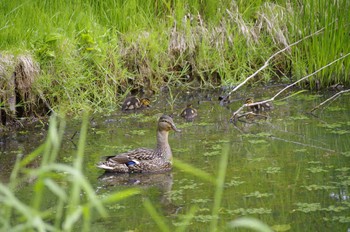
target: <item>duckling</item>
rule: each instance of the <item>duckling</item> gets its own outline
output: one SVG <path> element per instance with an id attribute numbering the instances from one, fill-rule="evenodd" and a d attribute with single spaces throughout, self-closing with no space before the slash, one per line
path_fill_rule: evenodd
<path id="1" fill-rule="evenodd" d="M 158 122 L 157 135 L 157 145 L 155 149 L 144 148 L 140 148 L 123 153 L 118 155 L 112 156 L 107 157 L 105 161 L 99 163 L 96 167 L 103 169 L 108 172 L 129 173 L 161 172 L 171 170 L 172 166 L 172 154 L 170 146 L 168 142 L 168 137 L 169 131 L 173 130 L 179 132 L 182 130 L 177 129 L 171 117 L 167 115 L 164 115 L 159 118 Z"/>
<path id="2" fill-rule="evenodd" d="M 273 105 L 271 103 L 267 102 L 268 103 L 263 103 L 255 105 L 247 106 L 248 110 L 257 113 L 255 112 L 260 112 L 267 111 L 273 109 Z M 245 104 L 252 104 L 254 103 L 254 99 L 252 98 L 248 98 L 247 100 L 246 98 Z"/>
<path id="3" fill-rule="evenodd" d="M 134 96 L 129 96 L 131 97 L 126 98 L 123 104 L 122 105 L 122 111 L 134 110 L 147 107 L 150 107 L 150 100 L 147 98 L 142 98 L 141 101 L 138 97 Z"/>
<path id="4" fill-rule="evenodd" d="M 180 115 L 182 117 L 186 119 L 187 120 L 193 120 L 197 115 L 197 110 L 191 106 L 193 105 L 189 103 L 188 105 L 187 103 L 187 107 L 183 109 Z"/>

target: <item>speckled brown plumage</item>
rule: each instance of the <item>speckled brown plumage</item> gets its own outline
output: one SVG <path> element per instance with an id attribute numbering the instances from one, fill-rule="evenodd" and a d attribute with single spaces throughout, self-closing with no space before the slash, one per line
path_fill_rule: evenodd
<path id="1" fill-rule="evenodd" d="M 268 103 L 262 103 L 254 105 L 248 106 L 247 105 L 248 111 L 250 111 L 256 113 L 262 112 L 264 111 L 268 111 L 272 109 L 273 109 L 273 105 L 272 104 L 267 102 Z M 253 98 L 250 98 L 246 99 L 245 103 L 248 104 L 252 104 L 254 103 L 254 99 Z"/>
<path id="2" fill-rule="evenodd" d="M 157 145 L 156 149 L 142 148 L 135 149 L 115 156 L 111 156 L 107 157 L 105 161 L 99 163 L 97 167 L 105 170 L 109 172 L 129 173 L 140 172 L 156 172 L 169 171 L 172 167 L 172 154 L 170 146 L 168 142 L 168 134 L 170 130 L 180 131 L 176 127 L 171 117 L 164 115 L 160 117 L 158 122 L 157 135 Z"/>

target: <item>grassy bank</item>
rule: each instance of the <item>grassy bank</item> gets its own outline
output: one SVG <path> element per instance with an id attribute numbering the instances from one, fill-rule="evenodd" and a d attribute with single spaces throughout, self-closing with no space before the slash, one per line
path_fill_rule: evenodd
<path id="1" fill-rule="evenodd" d="M 142 1 L 138 0 L 122 1 L 38 1 L 5 0 L 0 10 L 0 75 L 2 118 L 5 114 L 11 118 L 35 114 L 40 115 L 47 113 L 51 109 L 65 112 L 78 112 L 82 109 L 92 109 L 96 111 L 114 107 L 132 89 L 145 89 L 149 93 L 158 93 L 161 87 L 178 85 L 186 87 L 197 86 L 205 88 L 224 85 L 233 85 L 243 80 L 260 67 L 273 54 L 284 47 L 317 31 L 323 29 L 320 33 L 307 39 L 283 54 L 276 57 L 268 68 L 263 71 L 250 83 L 290 82 L 316 70 L 342 55 L 350 51 L 349 37 L 350 21 L 347 11 L 350 6 L 349 1 L 341 0 L 334 2 L 323 0 L 315 2 L 306 0 L 298 1 L 231 1 L 227 0 L 215 1 Z M 306 83 L 309 88 L 322 88 L 339 83 L 349 85 L 349 58 L 326 69 Z M 24 57 L 33 71 L 28 73 L 30 80 L 25 88 L 18 84 L 16 70 L 27 67 L 22 63 Z"/>

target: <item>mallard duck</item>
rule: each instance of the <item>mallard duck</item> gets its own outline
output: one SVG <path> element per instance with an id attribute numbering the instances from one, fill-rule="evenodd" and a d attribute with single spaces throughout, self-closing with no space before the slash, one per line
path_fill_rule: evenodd
<path id="1" fill-rule="evenodd" d="M 187 104 L 187 107 L 184 109 L 182 111 L 180 115 L 182 117 L 186 119 L 186 120 L 190 120 L 194 119 L 197 115 L 197 110 L 191 106 L 193 105 L 191 104 Z"/>
<path id="2" fill-rule="evenodd" d="M 143 98 L 139 99 L 139 98 L 135 96 L 131 96 L 127 98 L 126 98 L 123 104 L 122 105 L 122 111 L 134 110 L 147 107 L 150 107 L 150 100 L 147 98 Z"/>
<path id="3" fill-rule="evenodd" d="M 248 106 L 247 105 L 248 110 L 254 112 L 254 113 L 266 111 L 273 109 L 273 105 L 271 103 L 267 102 L 268 103 L 262 103 L 254 105 Z M 254 103 L 254 99 L 252 98 L 248 98 L 247 100 L 246 98 L 245 104 L 252 104 Z"/>
<path id="4" fill-rule="evenodd" d="M 162 115 L 158 121 L 157 136 L 157 145 L 155 149 L 144 148 L 140 148 L 123 153 L 118 155 L 112 156 L 107 157 L 105 161 L 99 163 L 97 167 L 105 170 L 109 172 L 130 173 L 157 172 L 167 171 L 171 170 L 172 166 L 172 154 L 170 146 L 168 142 L 168 135 L 170 130 L 181 132 L 176 127 L 171 117 L 167 115 Z"/>

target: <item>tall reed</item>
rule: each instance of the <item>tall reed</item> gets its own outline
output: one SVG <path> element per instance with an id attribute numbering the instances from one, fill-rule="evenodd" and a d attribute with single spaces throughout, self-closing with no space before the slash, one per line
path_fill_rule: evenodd
<path id="1" fill-rule="evenodd" d="M 317 69 L 349 51 L 348 34 L 350 23 L 348 12 L 350 1 L 342 0 L 330 2 L 326 0 L 314 1 L 301 0 L 277 1 L 231 1 L 227 0 L 185 1 L 145 1 L 137 0 L 125 1 L 107 0 L 102 2 L 94 1 L 35 1 L 4 0 L 0 9 L 0 49 L 8 53 L 15 54 L 29 53 L 33 55 L 40 65 L 40 74 L 35 80 L 31 89 L 38 102 L 44 102 L 54 110 L 58 111 L 79 113 L 81 109 L 86 108 L 97 111 L 112 110 L 130 90 L 145 88 L 157 93 L 161 86 L 196 86 L 208 88 L 225 85 L 236 85 L 259 68 L 272 54 L 292 43 L 323 28 L 323 32 L 306 40 L 275 58 L 269 67 L 248 84 L 293 81 Z M 308 82 L 309 88 L 324 87 L 338 83 L 349 86 L 349 60 L 345 58 L 343 62 L 328 68 Z M 6 105 L 0 98 L 0 104 Z"/>

